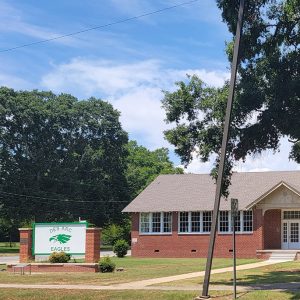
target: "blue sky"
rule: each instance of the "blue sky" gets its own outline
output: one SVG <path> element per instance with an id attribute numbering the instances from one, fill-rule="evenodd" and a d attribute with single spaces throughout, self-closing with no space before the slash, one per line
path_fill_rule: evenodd
<path id="1" fill-rule="evenodd" d="M 139 19 L 55 41 L 0 53 L 0 84 L 17 89 L 36 89 L 51 90 L 57 93 L 68 92 L 83 100 L 93 96 L 109 101 L 121 112 L 121 121 L 124 129 L 128 131 L 131 139 L 136 139 L 138 143 L 152 149 L 164 146 L 170 148 L 172 160 L 178 165 L 179 160 L 174 154 L 171 146 L 164 140 L 162 132 L 169 126 L 164 123 L 164 112 L 161 108 L 162 90 L 174 90 L 174 82 L 185 78 L 185 74 L 196 73 L 210 85 L 219 86 L 229 77 L 228 63 L 224 51 L 225 41 L 232 39 L 221 19 L 221 13 L 217 8 L 214 0 L 199 0 L 198 2 Z M 185 1 L 157 0 L 149 0 L 63 1 L 0 1 L 0 48 L 4 49 L 102 25 L 174 5 Z M 245 164 L 237 163 L 236 170 L 296 169 L 297 165 L 287 160 L 289 145 L 287 140 L 282 140 L 282 151 L 274 156 L 269 152 L 254 158 L 248 158 Z M 193 172 L 208 172 L 212 163 L 201 164 L 196 158 L 187 170 Z"/>

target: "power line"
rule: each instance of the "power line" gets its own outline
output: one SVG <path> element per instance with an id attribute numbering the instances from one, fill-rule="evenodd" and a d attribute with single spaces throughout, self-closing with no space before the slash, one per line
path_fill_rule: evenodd
<path id="1" fill-rule="evenodd" d="M 68 202 L 87 203 L 108 203 L 106 204 L 113 203 L 129 203 L 128 201 L 120 200 L 105 201 L 91 200 L 74 200 L 68 199 L 54 198 L 35 196 L 27 195 L 23 194 L 13 193 L 8 192 L 0 191 L 0 194 L 4 194 L 14 196 L 16 196 L 28 198 L 33 198 L 43 200 L 60 201 L 64 202 Z"/>
<path id="2" fill-rule="evenodd" d="M 182 6 L 191 4 L 200 1 L 198 0 L 191 0 L 193 1 L 189 1 L 181 3 L 161 9 L 153 11 L 139 15 L 132 17 L 109 23 L 102 25 L 97 26 L 88 28 L 83 30 L 73 32 L 55 37 L 42 40 L 26 44 L 21 45 L 14 47 L 1 50 L 0 49 L 0 53 L 5 52 L 11 51 L 22 48 L 31 46 L 56 40 L 80 34 L 91 31 L 105 28 L 122 23 L 134 20 L 151 15 L 159 13 L 176 8 Z"/>

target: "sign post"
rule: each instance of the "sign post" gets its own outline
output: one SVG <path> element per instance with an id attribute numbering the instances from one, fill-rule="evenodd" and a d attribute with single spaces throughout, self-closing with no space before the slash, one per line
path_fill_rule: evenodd
<path id="1" fill-rule="evenodd" d="M 236 231 L 235 233 L 236 227 L 236 218 L 238 215 L 238 199 L 231 198 L 231 213 L 232 223 L 233 241 L 233 287 L 234 291 L 233 295 L 233 299 L 236 299 Z"/>

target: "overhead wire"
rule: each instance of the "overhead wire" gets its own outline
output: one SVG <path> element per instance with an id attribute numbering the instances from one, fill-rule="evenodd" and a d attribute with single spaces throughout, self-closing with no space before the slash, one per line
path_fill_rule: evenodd
<path id="1" fill-rule="evenodd" d="M 106 204 L 113 203 L 128 203 L 128 201 L 120 200 L 115 200 L 109 201 L 111 200 L 106 201 L 100 200 L 102 201 L 94 200 L 77 200 L 56 198 L 45 197 L 29 195 L 25 194 L 12 193 L 3 191 L 0 191 L 0 194 L 4 194 L 14 196 L 16 196 L 28 198 L 33 198 L 41 200 L 45 200 L 58 201 L 67 202 L 86 203 L 108 203 Z"/>
<path id="2" fill-rule="evenodd" d="M 184 2 L 157 10 L 145 13 L 135 16 L 109 23 L 102 25 L 96 26 L 81 30 L 62 35 L 51 38 L 49 38 L 42 40 L 13 47 L 0 50 L 0 53 L 16 50 L 22 48 L 31 46 L 39 44 L 45 43 L 56 40 L 61 39 L 72 36 L 78 35 L 90 31 L 102 29 L 119 24 L 152 15 L 159 13 L 176 8 L 182 6 L 191 4 L 199 1 L 201 0 L 190 0 L 192 1 L 188 1 Z"/>

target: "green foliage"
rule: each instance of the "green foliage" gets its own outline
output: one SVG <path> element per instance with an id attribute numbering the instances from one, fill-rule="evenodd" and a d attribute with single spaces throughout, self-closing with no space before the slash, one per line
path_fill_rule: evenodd
<path id="1" fill-rule="evenodd" d="M 289 157 L 300 163 L 300 85 L 299 81 L 300 67 L 300 53 L 299 49 L 300 41 L 299 27 L 300 19 L 300 0 L 249 0 L 246 5 L 240 55 L 241 62 L 238 69 L 238 74 L 229 141 L 226 170 L 226 178 L 223 184 L 223 194 L 225 194 L 230 181 L 231 170 L 235 160 L 243 160 L 249 155 L 258 154 L 267 149 L 278 150 L 280 139 L 284 136 L 294 143 Z M 221 88 L 214 88 L 207 86 L 198 76 L 189 76 L 188 80 L 176 83 L 178 89 L 174 92 L 165 92 L 163 104 L 167 117 L 167 122 L 175 124 L 175 128 L 166 131 L 165 135 L 168 141 L 176 147 L 176 151 L 180 156 L 182 161 L 186 166 L 193 158 L 193 153 L 204 162 L 211 157 L 216 157 L 214 169 L 211 173 L 216 177 L 218 167 L 226 105 L 228 93 L 228 82 Z M 217 0 L 218 6 L 221 10 L 223 19 L 226 23 L 231 33 L 235 34 L 238 12 L 239 1 L 223 0 Z M 233 55 L 233 42 L 229 41 L 226 46 L 226 50 L 230 63 Z"/>
<path id="2" fill-rule="evenodd" d="M 130 240 L 130 236 L 131 224 L 129 220 L 120 225 L 118 224 L 110 224 L 104 227 L 101 235 L 102 241 L 104 245 L 115 245 L 116 241 L 122 239 Z"/>
<path id="3" fill-rule="evenodd" d="M 176 168 L 170 160 L 168 156 L 168 148 L 161 148 L 151 151 L 144 147 L 138 145 L 136 141 L 130 141 L 128 144 L 127 149 L 129 153 L 127 160 L 128 167 L 126 175 L 128 183 L 131 200 L 134 198 L 148 185 L 160 174 L 179 174 L 183 173 L 182 168 Z"/>
<path id="4" fill-rule="evenodd" d="M 240 55 L 241 63 L 239 67 L 239 79 L 237 85 L 236 99 L 238 106 L 233 122 L 239 130 L 234 137 L 236 144 L 233 150 L 236 159 L 245 158 L 248 153 L 259 153 L 266 149 L 278 150 L 281 136 L 287 136 L 294 144 L 289 157 L 300 163 L 299 147 L 297 145 L 300 139 L 300 123 L 299 119 L 300 107 L 300 85 L 299 81 L 300 63 L 300 53 L 299 49 L 300 41 L 299 33 L 300 13 L 300 0 L 261 0 L 257 1 L 251 0 L 246 5 Z M 230 31 L 234 34 L 237 21 L 237 11 L 238 7 L 234 1 L 226 0 L 217 0 L 218 5 L 222 12 L 223 19 L 227 24 Z M 230 60 L 233 50 L 230 43 L 226 49 Z M 255 116 L 255 121 L 249 122 L 252 117 Z"/>
<path id="5" fill-rule="evenodd" d="M 0 90 L 0 164 L 1 168 L 0 185 L 0 219 L 9 220 L 15 233 L 21 223 L 35 222 L 74 221 L 81 217 L 98 226 L 114 223 L 123 225 L 127 224 L 122 216 L 121 211 L 126 205 L 131 200 L 159 174 L 182 173 L 182 169 L 175 168 L 168 157 L 168 150 L 164 148 L 150 151 L 134 142 L 128 143 L 127 133 L 123 131 L 119 119 L 119 112 L 113 109 L 112 105 L 100 99 L 92 98 L 82 101 L 68 94 L 57 95 L 51 92 L 37 91 L 17 91 L 3 87 Z M 121 238 L 129 240 L 129 230 L 125 231 L 115 239 Z M 0 229 L 0 235 L 8 239 L 12 234 Z"/>
<path id="6" fill-rule="evenodd" d="M 129 250 L 129 243 L 128 245 L 127 241 L 123 240 L 117 240 L 115 244 L 114 243 L 113 251 L 117 256 L 117 257 L 121 258 L 125 256 L 126 255 L 128 250 Z"/>
<path id="7" fill-rule="evenodd" d="M 34 91 L 17 91 L 2 87 L 0 91 L 0 163 L 1 167 L 0 190 L 0 217 L 7 219 L 15 218 L 20 221 L 34 219 L 38 222 L 53 221 L 73 221 L 82 216 L 98 226 L 110 221 L 120 221 L 122 217 L 120 212 L 129 200 L 127 181 L 125 176 L 127 151 L 126 146 L 128 141 L 127 133 L 123 131 L 119 119 L 119 112 L 113 109 L 112 105 L 99 99 L 93 98 L 81 101 L 71 95 L 65 94 L 56 95 L 50 92 Z M 29 197 L 14 195 L 13 194 L 29 195 Z"/>
<path id="8" fill-rule="evenodd" d="M 49 257 L 49 262 L 54 263 L 66 263 L 71 259 L 71 255 L 64 252 L 53 252 Z"/>
<path id="9" fill-rule="evenodd" d="M 100 259 L 99 264 L 99 268 L 102 273 L 113 272 L 114 272 L 116 265 L 110 258 L 109 256 L 105 256 L 105 257 Z"/>

